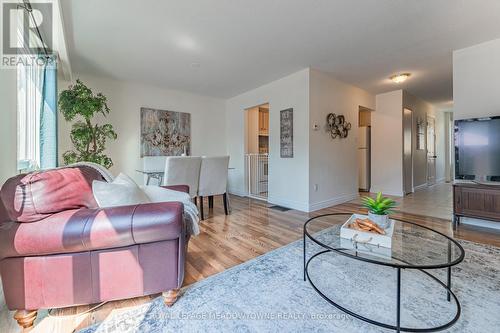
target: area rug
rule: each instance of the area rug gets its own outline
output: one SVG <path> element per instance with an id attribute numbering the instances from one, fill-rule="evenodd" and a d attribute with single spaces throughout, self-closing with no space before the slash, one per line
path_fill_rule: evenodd
<path id="1" fill-rule="evenodd" d="M 167 308 L 160 297 L 147 304 L 107 318 L 102 323 L 83 329 L 80 333 L 129 332 L 354 332 L 390 332 L 385 329 L 358 320 L 336 309 L 315 292 L 309 283 L 303 281 L 302 258 L 302 241 L 297 241 L 189 286 L 182 291 L 182 295 L 173 307 Z M 321 260 L 311 262 L 310 271 L 311 279 L 330 297 L 346 307 L 371 318 L 395 325 L 396 303 L 396 269 L 373 265 L 335 254 L 328 254 Z M 465 260 L 453 269 L 453 290 L 462 304 L 462 314 L 457 323 L 444 332 L 499 332 L 500 325 L 500 248 L 464 241 L 460 241 L 466 252 Z M 412 270 L 402 270 L 402 325 L 419 328 L 440 325 L 449 321 L 456 311 L 454 303 L 447 302 L 445 291 L 423 273 Z M 445 281 L 445 270 L 435 270 L 436 276 Z M 309 245 L 309 255 L 319 249 Z"/>

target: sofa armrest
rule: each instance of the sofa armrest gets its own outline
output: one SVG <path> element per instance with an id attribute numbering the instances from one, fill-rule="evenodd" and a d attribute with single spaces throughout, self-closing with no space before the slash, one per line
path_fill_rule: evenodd
<path id="1" fill-rule="evenodd" d="M 185 241 L 185 228 L 183 222 L 183 204 L 179 202 L 162 202 L 109 208 L 68 210 L 50 216 L 40 221 L 29 223 L 8 222 L 3 224 L 0 230 L 0 258 L 62 253 L 70 253 L 93 250 L 115 248 L 138 244 L 178 239 L 183 242 Z"/>
<path id="2" fill-rule="evenodd" d="M 187 193 L 189 193 L 189 186 L 187 185 L 170 185 L 166 186 L 160 186 L 163 188 L 172 190 Z"/>
<path id="3" fill-rule="evenodd" d="M 170 240 L 180 238 L 185 232 L 183 217 L 184 209 L 184 205 L 180 202 L 161 202 L 159 203 L 151 203 L 138 205 L 134 212 L 132 225 L 133 227 L 133 236 L 136 243 L 143 243 L 157 241 Z"/>

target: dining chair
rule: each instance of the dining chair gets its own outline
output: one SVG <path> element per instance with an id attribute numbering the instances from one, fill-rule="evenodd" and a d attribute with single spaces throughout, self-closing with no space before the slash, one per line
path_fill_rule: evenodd
<path id="1" fill-rule="evenodd" d="M 198 196 L 198 189 L 200 174 L 200 170 L 202 158 L 195 156 L 173 156 L 171 157 L 166 157 L 165 170 L 163 185 L 167 186 L 178 185 L 189 185 L 189 196 L 194 199 Z"/>
<path id="2" fill-rule="evenodd" d="M 200 199 L 200 209 L 201 219 L 204 220 L 203 205 L 203 197 L 209 197 L 209 208 L 213 208 L 213 196 L 218 195 L 223 195 L 223 199 L 225 215 L 228 215 L 227 181 L 228 177 L 229 156 L 217 156 L 213 157 L 203 157 L 201 161 L 200 180 L 199 179 L 198 195 Z"/>

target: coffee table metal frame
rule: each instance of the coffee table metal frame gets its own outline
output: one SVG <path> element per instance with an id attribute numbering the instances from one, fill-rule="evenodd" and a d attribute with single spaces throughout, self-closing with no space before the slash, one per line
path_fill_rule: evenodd
<path id="1" fill-rule="evenodd" d="M 463 247 L 456 241 L 442 233 L 428 227 L 420 225 L 415 223 L 392 218 L 392 219 L 402 223 L 411 224 L 438 234 L 448 239 L 448 263 L 444 264 L 426 265 L 412 265 L 398 258 L 392 257 L 403 264 L 379 261 L 358 256 L 357 251 L 353 254 L 344 251 L 352 251 L 352 249 L 340 248 L 335 248 L 321 242 L 314 238 L 307 230 L 307 225 L 320 217 L 350 215 L 350 213 L 333 213 L 329 214 L 325 214 L 314 217 L 305 222 L 303 229 L 303 239 L 304 281 L 308 280 L 315 291 L 329 303 L 346 313 L 356 318 L 375 325 L 400 332 L 433 332 L 443 330 L 454 325 L 461 315 L 461 306 L 456 296 L 451 289 L 451 279 L 452 275 L 451 268 L 463 261 L 465 254 Z M 374 320 L 363 316 L 338 304 L 327 296 L 311 281 L 308 270 L 309 265 L 312 260 L 327 253 L 335 253 L 372 264 L 391 267 L 397 269 L 397 296 L 396 325 L 392 325 Z M 439 326 L 426 328 L 414 328 L 401 326 L 401 269 L 409 269 L 418 270 L 430 277 L 447 291 L 447 301 L 453 299 L 456 304 L 457 310 L 453 319 L 447 323 Z M 325 249 L 313 255 L 308 260 L 306 256 L 306 238 L 308 238 L 320 246 Z M 446 284 L 425 270 L 440 269 L 447 268 L 447 277 Z M 451 246 L 453 242 L 460 250 L 460 256 L 451 262 Z"/>

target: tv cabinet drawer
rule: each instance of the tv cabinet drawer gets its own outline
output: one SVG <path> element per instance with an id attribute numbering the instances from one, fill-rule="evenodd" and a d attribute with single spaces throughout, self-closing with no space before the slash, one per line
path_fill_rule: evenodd
<path id="1" fill-rule="evenodd" d="M 455 184 L 454 187 L 454 213 L 458 215 L 470 217 L 481 218 L 498 221 L 500 222 L 500 186 L 498 189 L 491 186 L 471 185 L 468 184 L 463 186 Z"/>

